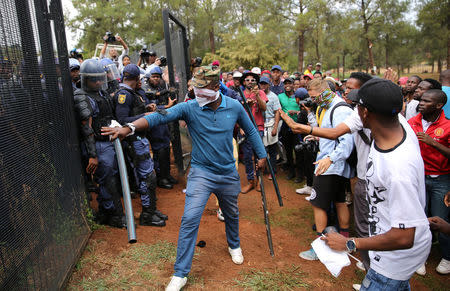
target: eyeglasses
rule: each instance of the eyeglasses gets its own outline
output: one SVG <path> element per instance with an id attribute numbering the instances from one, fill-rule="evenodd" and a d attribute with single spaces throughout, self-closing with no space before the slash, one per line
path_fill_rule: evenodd
<path id="1" fill-rule="evenodd" d="M 256 80 L 254 79 L 245 79 L 246 82 L 256 82 Z"/>

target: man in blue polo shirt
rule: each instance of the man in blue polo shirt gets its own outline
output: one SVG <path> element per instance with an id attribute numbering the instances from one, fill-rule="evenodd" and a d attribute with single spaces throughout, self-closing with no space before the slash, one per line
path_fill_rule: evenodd
<path id="1" fill-rule="evenodd" d="M 277 95 L 284 93 L 284 91 L 285 91 L 283 82 L 281 81 L 282 69 L 279 65 L 274 65 L 271 70 L 272 74 L 272 83 L 270 87 L 270 91 L 271 91 Z"/>
<path id="2" fill-rule="evenodd" d="M 244 260 L 240 246 L 239 231 L 239 215 L 237 201 L 240 190 L 240 179 L 235 166 L 232 141 L 233 130 L 236 123 L 244 130 L 247 138 L 251 143 L 259 159 L 257 165 L 263 171 L 267 155 L 258 132 L 251 122 L 243 107 L 239 102 L 220 93 L 219 70 L 209 66 L 201 68 L 196 72 L 193 81 L 196 99 L 178 104 L 171 108 L 164 114 L 157 113 L 149 115 L 127 124 L 120 128 L 102 128 L 103 134 L 122 139 L 128 135 L 157 125 L 181 119 L 185 121 L 192 137 L 192 152 L 191 167 L 188 177 L 184 212 L 179 233 L 177 252 L 177 257 L 174 268 L 176 272 L 165 290 L 180 290 L 186 283 L 188 274 L 191 268 L 200 220 L 204 209 L 211 193 L 215 193 L 217 197 L 225 219 L 225 228 L 229 252 L 235 264 L 242 264 Z"/>

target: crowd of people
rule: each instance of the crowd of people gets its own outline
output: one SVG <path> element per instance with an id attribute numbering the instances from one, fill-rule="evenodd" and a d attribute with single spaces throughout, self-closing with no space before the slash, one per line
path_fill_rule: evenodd
<path id="1" fill-rule="evenodd" d="M 87 174 L 95 175 L 99 187 L 97 199 L 99 203 L 98 222 L 116 227 L 125 227 L 114 148 L 108 135 L 123 140 L 136 190 L 142 201 L 141 225 L 164 226 L 168 217 L 156 208 L 156 186 L 170 189 L 178 181 L 170 175 L 170 135 L 167 123 L 184 120 L 192 139 L 191 168 L 187 179 L 185 208 L 180 228 L 174 275 L 166 290 L 180 290 L 186 283 L 191 266 L 201 215 L 212 192 L 216 195 L 219 205 L 218 217 L 225 222 L 228 247 L 233 263 L 242 265 L 244 258 L 240 247 L 238 195 L 260 190 L 256 177 L 260 171 L 269 179 L 273 178 L 265 166 L 268 159 L 275 173 L 286 172 L 286 179 L 305 184 L 295 192 L 306 197 L 312 206 L 315 223 L 313 229 L 332 249 L 360 253 L 362 261 L 357 267 L 368 272 L 361 285 L 353 285 L 357 290 L 378 290 L 382 284 L 388 290 L 409 290 L 409 279 L 415 273 L 426 274 L 425 264 L 431 247 L 433 229 L 439 242 L 442 258 L 435 270 L 441 274 L 450 274 L 450 234 L 449 230 L 450 194 L 450 126 L 449 117 L 450 70 L 442 71 L 439 81 L 415 75 L 398 79 L 391 71 L 382 78 L 362 72 L 352 72 L 348 79 L 340 80 L 333 78 L 331 71 L 322 72 L 322 63 L 309 64 L 304 72 L 289 73 L 276 64 L 269 69 L 239 67 L 231 72 L 222 72 L 218 60 L 207 66 L 201 66 L 201 60 L 193 59 L 192 77 L 184 102 L 177 102 L 177 90 L 166 83 L 164 60 L 151 51 L 141 51 L 139 63 L 131 64 L 128 49 L 121 38 L 124 49 L 120 57 L 115 50 L 102 51 L 101 58 L 82 61 L 72 58 L 70 66 Z M 314 248 L 299 252 L 300 259 L 318 260 Z M 246 178 L 238 176 L 235 160 L 240 159 L 245 166 Z M 351 237 L 349 204 L 353 204 L 355 237 Z M 122 128 L 109 128 L 113 119 L 122 124 Z M 241 179 L 247 180 L 241 188 Z"/>

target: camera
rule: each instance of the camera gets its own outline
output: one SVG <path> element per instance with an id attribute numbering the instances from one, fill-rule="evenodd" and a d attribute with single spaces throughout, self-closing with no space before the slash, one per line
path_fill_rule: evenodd
<path id="1" fill-rule="evenodd" d="M 111 43 L 116 42 L 116 37 L 111 33 L 113 32 L 106 32 L 104 37 L 103 38 L 104 41 L 108 43 Z"/>
<path id="2" fill-rule="evenodd" d="M 167 58 L 165 56 L 161 56 L 159 59 L 161 63 L 160 64 L 159 66 L 162 67 L 167 66 Z"/>
<path id="3" fill-rule="evenodd" d="M 140 56 L 145 57 L 143 56 L 148 56 L 150 55 L 150 51 L 148 50 L 147 46 L 143 46 L 140 52 Z"/>
<path id="4" fill-rule="evenodd" d="M 314 103 L 310 97 L 309 97 L 305 99 L 300 101 L 299 103 L 300 107 L 302 104 L 307 107 L 312 107 Z"/>
<path id="5" fill-rule="evenodd" d="M 297 152 L 306 151 L 312 153 L 317 153 L 319 150 L 319 145 L 318 141 L 312 140 L 308 140 L 306 141 L 300 142 L 299 144 L 295 145 L 294 150 Z"/>

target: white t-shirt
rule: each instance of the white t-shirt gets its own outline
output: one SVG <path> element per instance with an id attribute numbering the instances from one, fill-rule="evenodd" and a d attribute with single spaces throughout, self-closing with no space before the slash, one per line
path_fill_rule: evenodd
<path id="1" fill-rule="evenodd" d="M 417 115 L 419 112 L 416 110 L 419 103 L 419 101 L 414 99 L 413 99 L 406 105 L 405 116 L 406 120 L 408 120 L 413 117 Z"/>
<path id="2" fill-rule="evenodd" d="M 357 176 L 359 179 L 366 180 L 366 169 L 367 159 L 370 150 L 370 146 L 365 143 L 358 133 L 358 131 L 362 129 L 367 137 L 371 138 L 371 133 L 370 129 L 364 128 L 361 120 L 359 116 L 357 108 L 354 109 L 353 113 L 343 122 L 348 126 L 350 130 L 353 135 L 356 149 L 358 162 L 357 163 Z M 417 146 L 419 150 L 419 144 L 417 138 L 412 129 L 405 118 L 400 114 L 398 116 L 400 122 L 408 134 L 408 138 L 411 138 Z"/>
<path id="3" fill-rule="evenodd" d="M 389 150 L 380 150 L 373 142 L 367 161 L 367 167 L 366 178 L 369 208 L 369 235 L 374 236 L 388 232 L 392 228 L 410 228 L 415 227 L 415 234 L 413 247 L 409 249 L 389 251 L 369 251 L 370 268 L 386 277 L 397 280 L 408 280 L 414 273 L 427 259 L 431 246 L 431 234 L 428 221 L 424 211 L 425 203 L 425 195 L 424 166 L 420 151 L 413 138 L 407 136 L 413 134 L 404 128 L 404 137 L 400 144 Z"/>

